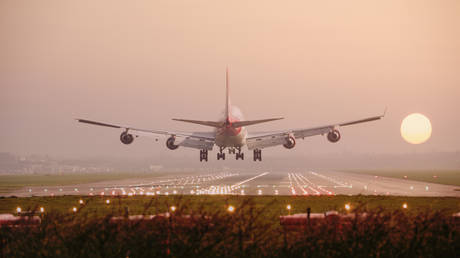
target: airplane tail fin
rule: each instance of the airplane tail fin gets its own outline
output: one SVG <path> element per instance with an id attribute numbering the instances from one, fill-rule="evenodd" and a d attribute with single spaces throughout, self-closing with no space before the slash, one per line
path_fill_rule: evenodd
<path id="1" fill-rule="evenodd" d="M 174 118 L 171 120 L 177 121 L 190 123 L 202 125 L 219 128 L 223 126 L 225 124 L 221 122 L 209 121 L 192 120 L 186 119 L 178 119 Z"/>
<path id="2" fill-rule="evenodd" d="M 237 128 L 245 126 L 253 125 L 263 123 L 278 120 L 284 119 L 282 118 L 269 118 L 271 119 L 253 120 L 243 121 L 239 121 L 232 123 L 232 127 Z"/>
<path id="3" fill-rule="evenodd" d="M 231 123 L 231 127 L 235 128 L 239 128 L 245 126 L 253 125 L 282 119 L 284 118 L 272 118 L 270 119 L 254 120 L 242 121 L 238 121 Z M 220 128 L 224 126 L 225 126 L 225 122 L 205 121 L 196 120 L 180 119 L 173 118 L 172 120 L 177 121 L 191 123 L 196 124 L 213 127 Z"/>
<path id="4" fill-rule="evenodd" d="M 230 95 L 229 88 L 229 75 L 228 66 L 226 69 L 226 102 L 225 111 L 226 121 L 230 121 L 231 111 Z"/>

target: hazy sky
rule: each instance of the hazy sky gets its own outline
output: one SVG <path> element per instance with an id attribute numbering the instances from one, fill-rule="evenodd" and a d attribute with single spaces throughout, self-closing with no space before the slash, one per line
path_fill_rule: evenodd
<path id="1" fill-rule="evenodd" d="M 119 130 L 75 123 L 74 118 L 85 118 L 129 125 L 142 128 L 201 131 L 211 128 L 173 122 L 171 118 L 214 120 L 224 108 L 225 67 L 229 65 L 232 102 L 242 110 L 247 120 L 282 116 L 287 119 L 247 128 L 258 131 L 316 126 L 379 114 L 388 106 L 388 115 L 383 121 L 342 128 L 342 141 L 333 145 L 321 136 L 300 140 L 292 151 L 279 147 L 264 150 L 267 154 L 302 155 L 312 153 L 403 153 L 460 150 L 460 107 L 460 0 L 406 1 L 401 0 L 371 1 L 144 1 L 38 1 L 0 0 L 0 151 L 27 154 L 33 153 L 65 156 L 138 155 L 162 155 L 174 157 L 190 153 L 198 156 L 198 150 L 180 148 L 174 152 L 166 149 L 164 142 L 155 142 L 148 138 L 140 138 L 128 147 L 119 142 Z M 401 120 L 413 111 L 423 113 L 431 119 L 433 126 L 432 138 L 425 144 L 415 146 L 404 143 L 399 132 Z"/>

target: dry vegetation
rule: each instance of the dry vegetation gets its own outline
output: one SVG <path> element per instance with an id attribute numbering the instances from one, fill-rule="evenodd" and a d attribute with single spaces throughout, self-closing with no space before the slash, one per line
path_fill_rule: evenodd
<path id="1" fill-rule="evenodd" d="M 129 212 L 125 210 L 123 205 L 114 205 L 113 212 L 103 216 L 93 216 L 94 211 L 86 212 L 84 207 L 76 213 L 51 212 L 43 214 L 41 223 L 36 225 L 28 225 L 4 226 L 0 228 L 1 256 L 6 257 L 145 257 L 162 256 L 185 257 L 214 257 L 218 256 L 247 257 L 288 257 L 292 256 L 327 257 L 458 257 L 460 249 L 459 221 L 444 212 L 427 210 L 415 213 L 407 212 L 400 209 L 394 210 L 375 209 L 365 210 L 365 204 L 352 213 L 367 215 L 350 218 L 330 216 L 325 219 L 312 220 L 299 227 L 289 228 L 280 226 L 278 214 L 269 211 L 274 204 L 269 202 L 262 205 L 256 205 L 253 198 L 244 198 L 235 207 L 235 211 L 231 213 L 222 208 L 214 211 L 197 206 L 190 207 L 187 201 L 174 200 L 178 210 L 161 216 L 140 220 L 129 220 Z M 164 209 L 169 209 L 172 204 L 164 200 L 152 199 L 143 206 L 145 215 L 154 206 L 160 206 Z M 115 221 L 113 214 L 125 214 Z"/>

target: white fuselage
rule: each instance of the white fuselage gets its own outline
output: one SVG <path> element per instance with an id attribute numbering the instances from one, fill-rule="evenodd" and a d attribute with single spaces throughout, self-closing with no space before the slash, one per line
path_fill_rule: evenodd
<path id="1" fill-rule="evenodd" d="M 221 119 L 225 124 L 224 126 L 215 130 L 215 144 L 220 147 L 241 147 L 245 145 L 246 141 L 247 131 L 245 127 L 241 127 L 235 128 L 231 127 L 232 123 L 237 122 L 243 119 L 241 112 L 236 108 L 232 107 L 231 114 L 228 118 Z"/>
<path id="2" fill-rule="evenodd" d="M 245 127 L 237 128 L 236 130 L 232 128 L 229 129 L 224 127 L 225 128 L 219 128 L 214 132 L 216 133 L 215 140 L 215 144 L 220 147 L 241 147 L 245 145 L 246 141 L 247 131 Z"/>

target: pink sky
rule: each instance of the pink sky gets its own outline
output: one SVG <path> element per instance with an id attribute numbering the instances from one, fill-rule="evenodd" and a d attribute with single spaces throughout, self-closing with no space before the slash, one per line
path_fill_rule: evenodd
<path id="1" fill-rule="evenodd" d="M 315 137 L 300 141 L 293 150 L 288 151 L 281 147 L 266 149 L 265 153 L 283 155 L 317 153 L 395 153 L 445 151 L 460 151 L 458 132 L 460 125 L 460 0 L 402 1 L 284 1 L 35 1 L 2 0 L 0 4 L 0 151 L 24 154 L 33 153 L 73 156 L 110 155 L 146 155 L 161 151 L 172 157 L 177 154 L 166 149 L 164 142 L 156 143 L 149 138 L 137 139 L 129 148 L 118 141 L 120 131 L 78 124 L 73 119 L 78 117 L 136 126 L 142 128 L 201 131 L 209 128 L 170 121 L 172 117 L 208 120 L 216 119 L 224 107 L 225 88 L 225 67 L 229 65 L 232 96 L 232 103 L 239 107 L 247 120 L 282 116 L 287 119 L 248 128 L 257 131 L 307 127 L 333 123 L 379 114 L 388 106 L 388 116 L 382 121 L 342 129 L 342 141 L 332 145 L 323 137 Z M 425 144 L 414 146 L 404 142 L 399 133 L 401 120 L 413 111 L 429 116 L 433 125 L 432 138 Z M 198 152 L 180 148 L 179 153 Z"/>

